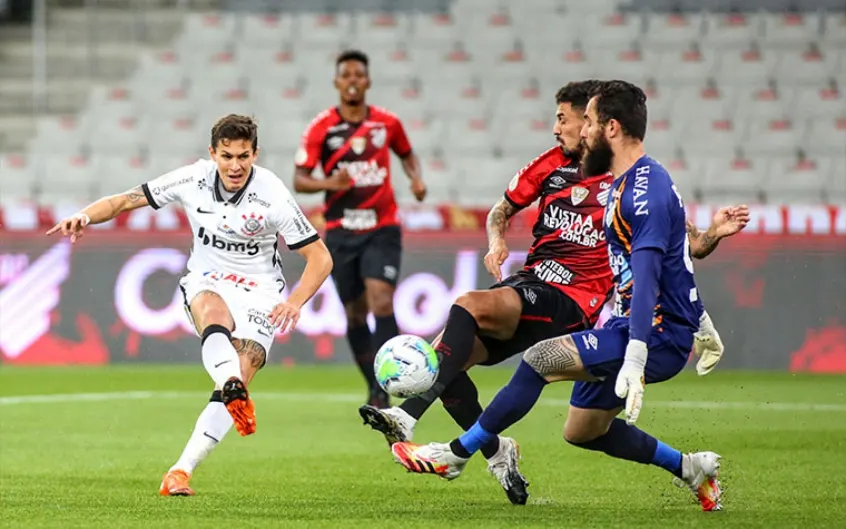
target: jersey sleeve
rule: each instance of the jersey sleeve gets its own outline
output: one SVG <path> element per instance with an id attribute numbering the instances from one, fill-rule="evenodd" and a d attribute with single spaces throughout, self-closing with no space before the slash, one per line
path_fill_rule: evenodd
<path id="1" fill-rule="evenodd" d="M 317 166 L 320 160 L 322 146 L 325 135 L 325 129 L 322 124 L 322 120 L 318 117 L 308 126 L 303 135 L 299 146 L 295 156 L 295 163 L 297 167 L 312 170 Z"/>
<path id="2" fill-rule="evenodd" d="M 407 156 L 412 151 L 412 147 L 403 125 L 399 119 L 394 119 L 392 125 L 390 132 L 391 136 L 390 145 L 391 149 L 401 158 Z"/>
<path id="3" fill-rule="evenodd" d="M 664 254 L 669 248 L 672 222 L 672 209 L 684 206 L 676 193 L 668 176 L 664 175 L 654 175 L 659 178 L 651 178 L 645 191 L 635 186 L 632 196 L 633 201 L 631 210 L 633 214 L 631 219 L 632 237 L 631 251 L 635 252 L 639 249 L 650 248 L 658 250 Z"/>
<path id="4" fill-rule="evenodd" d="M 543 170 L 540 166 L 541 159 L 537 158 L 519 171 L 514 176 L 505 192 L 504 196 L 512 205 L 521 209 L 527 207 L 540 197 L 542 190 Z"/>
<path id="5" fill-rule="evenodd" d="M 288 248 L 292 250 L 296 250 L 318 240 L 319 236 L 313 226 L 306 217 L 288 189 L 280 181 L 279 201 L 280 205 L 275 213 L 274 223 L 278 233 L 283 237 Z"/>
<path id="6" fill-rule="evenodd" d="M 183 201 L 185 192 L 194 184 L 198 175 L 194 165 L 180 167 L 141 185 L 142 189 L 149 204 L 154 209 L 158 209 L 170 203 Z"/>

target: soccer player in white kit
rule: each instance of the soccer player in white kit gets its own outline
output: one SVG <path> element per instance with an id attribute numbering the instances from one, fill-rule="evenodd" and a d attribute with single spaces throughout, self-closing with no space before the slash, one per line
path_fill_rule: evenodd
<path id="1" fill-rule="evenodd" d="M 254 404 L 246 387 L 265 362 L 277 327 L 288 333 L 296 326 L 301 308 L 315 293 L 331 272 L 332 260 L 328 250 L 281 180 L 267 169 L 254 165 L 258 152 L 257 127 L 251 118 L 233 114 L 221 118 L 211 129 L 210 159 L 179 168 L 122 194 L 102 198 L 54 226 L 47 234 L 59 232 L 74 242 L 81 238 L 86 225 L 107 222 L 123 212 L 147 206 L 157 209 L 171 203 L 181 203 L 189 219 L 193 235 L 193 242 L 186 274 L 179 281 L 188 315 L 202 341 L 202 363 L 216 385 L 212 397 L 198 419 L 194 430 L 179 460 L 164 476 L 159 492 L 163 495 L 193 495 L 189 480 L 195 468 L 223 438 L 233 424 L 243 437 L 256 431 Z M 286 284 L 277 247 L 280 234 L 288 248 L 302 255 L 307 262 L 299 284 L 284 300 L 282 294 Z"/>

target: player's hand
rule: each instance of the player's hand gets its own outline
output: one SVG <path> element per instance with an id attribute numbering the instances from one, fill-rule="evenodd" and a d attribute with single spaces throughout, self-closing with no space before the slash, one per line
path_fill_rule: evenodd
<path id="1" fill-rule="evenodd" d="M 710 318 L 707 312 L 703 312 L 700 322 L 700 328 L 694 335 L 694 339 L 693 352 L 699 359 L 696 366 L 696 371 L 699 376 L 704 376 L 710 373 L 716 366 L 722 358 L 724 351 L 724 346 L 719 335 Z"/>
<path id="2" fill-rule="evenodd" d="M 489 247 L 489 250 L 484 259 L 484 263 L 487 270 L 499 283 L 502 279 L 501 266 L 509 256 L 509 250 L 504 242 L 496 242 Z"/>
<path id="3" fill-rule="evenodd" d="M 721 208 L 717 211 L 712 220 L 712 229 L 717 237 L 722 238 L 731 236 L 739 232 L 745 228 L 750 219 L 749 209 L 747 205 L 741 205 Z"/>
<path id="4" fill-rule="evenodd" d="M 618 374 L 615 385 L 615 392 L 618 397 L 626 400 L 624 410 L 627 424 L 632 425 L 637 421 L 642 405 L 644 390 L 644 372 L 647 356 L 647 348 L 644 342 L 637 340 L 630 340 L 627 346 L 623 365 Z"/>
<path id="5" fill-rule="evenodd" d="M 413 195 L 418 202 L 422 202 L 427 194 L 427 188 L 425 184 L 422 179 L 417 178 L 412 180 L 410 188 Z"/>
<path id="6" fill-rule="evenodd" d="M 341 191 L 346 190 L 353 186 L 354 182 L 351 177 L 347 168 L 342 168 L 332 173 L 332 175 L 325 180 L 326 189 L 330 191 Z"/>
<path id="7" fill-rule="evenodd" d="M 84 235 L 83 230 L 90 222 L 90 217 L 84 213 L 77 213 L 61 221 L 45 233 L 49 236 L 55 233 L 61 231 L 62 236 L 68 236 L 71 243 L 74 243 Z"/>
<path id="8" fill-rule="evenodd" d="M 272 324 L 280 328 L 283 334 L 291 332 L 295 329 L 300 316 L 300 307 L 287 301 L 276 304 L 271 312 L 269 320 Z"/>

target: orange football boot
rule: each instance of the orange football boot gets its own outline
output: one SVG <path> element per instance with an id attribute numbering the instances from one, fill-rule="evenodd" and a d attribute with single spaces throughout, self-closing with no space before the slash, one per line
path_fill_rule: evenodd
<path id="1" fill-rule="evenodd" d="M 164 475 L 159 490 L 159 494 L 163 496 L 192 496 L 196 493 L 189 487 L 190 476 L 184 470 L 171 470 Z"/>
<path id="2" fill-rule="evenodd" d="M 244 383 L 239 379 L 235 377 L 231 377 L 224 385 L 221 391 L 221 396 L 222 400 L 233 420 L 236 429 L 241 436 L 246 436 L 255 433 L 256 429 L 256 420 L 254 403 L 251 399 Z"/>

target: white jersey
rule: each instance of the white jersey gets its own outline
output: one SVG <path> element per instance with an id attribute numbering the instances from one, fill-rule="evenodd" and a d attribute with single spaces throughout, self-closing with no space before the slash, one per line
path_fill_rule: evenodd
<path id="1" fill-rule="evenodd" d="M 278 235 L 282 236 L 289 249 L 298 249 L 319 239 L 317 232 L 302 212 L 285 185 L 273 172 L 255 165 L 244 186 L 230 198 L 225 198 L 221 190 L 216 164 L 212 161 L 200 159 L 196 163 L 171 171 L 141 186 L 150 206 L 156 209 L 174 202 L 180 203 L 184 208 L 193 232 L 193 243 L 187 267 L 190 274 L 230 274 L 255 282 L 257 286 L 281 290 L 284 286 L 282 264 L 278 251 Z"/>

